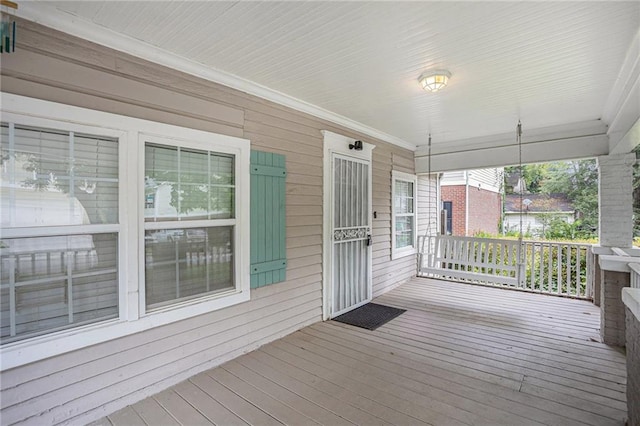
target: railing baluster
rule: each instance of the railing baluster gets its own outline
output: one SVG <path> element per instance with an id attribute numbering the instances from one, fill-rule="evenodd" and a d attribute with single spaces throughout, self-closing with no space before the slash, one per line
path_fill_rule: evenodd
<path id="1" fill-rule="evenodd" d="M 548 281 L 547 291 L 550 292 L 552 291 L 553 266 L 553 246 L 550 242 L 548 245 L 548 263 L 547 267 Z"/>
<path id="2" fill-rule="evenodd" d="M 571 294 L 572 281 L 571 276 L 571 265 L 572 253 L 572 249 L 570 245 L 567 245 L 567 258 L 566 262 L 567 280 L 567 295 Z"/>
<path id="3" fill-rule="evenodd" d="M 536 273 L 535 266 L 535 243 L 531 243 L 526 246 L 531 248 L 531 255 L 530 259 L 531 263 L 530 270 L 530 288 L 531 290 L 535 290 L 535 277 Z M 527 252 L 528 252 L 528 248 L 527 247 Z"/>
<path id="4" fill-rule="evenodd" d="M 498 286 L 515 286 L 528 291 L 584 298 L 590 298 L 588 276 L 585 284 L 583 274 L 589 275 L 589 264 L 584 269 L 581 263 L 584 259 L 588 259 L 589 246 L 585 244 L 539 241 L 523 241 L 445 236 L 425 236 L 418 240 L 421 252 L 417 254 L 421 269 L 420 274 Z"/>
<path id="5" fill-rule="evenodd" d="M 582 291 L 581 268 L 581 248 L 578 246 L 576 246 L 576 276 L 575 274 L 576 280 L 576 296 L 580 298 Z"/>
<path id="6" fill-rule="evenodd" d="M 72 324 L 74 320 L 73 299 L 73 271 L 75 263 L 75 252 L 68 251 L 67 254 L 67 260 L 68 258 L 66 275 L 67 277 L 67 292 L 68 314 L 68 320 L 69 324 Z"/>
<path id="7" fill-rule="evenodd" d="M 8 257 L 9 277 L 9 300 L 10 322 L 10 333 L 11 337 L 16 335 L 16 290 L 15 292 L 16 268 L 17 263 L 16 260 L 16 256 L 12 255 Z"/>
<path id="8" fill-rule="evenodd" d="M 539 282 L 538 284 L 540 293 L 544 291 L 544 244 L 540 242 L 539 247 L 539 269 L 538 278 Z"/>

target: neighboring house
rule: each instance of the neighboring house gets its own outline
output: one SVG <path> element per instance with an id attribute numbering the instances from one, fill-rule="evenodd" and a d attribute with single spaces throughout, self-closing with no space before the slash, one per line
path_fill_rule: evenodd
<path id="1" fill-rule="evenodd" d="M 524 234 L 529 233 L 533 236 L 539 236 L 544 234 L 546 228 L 552 219 L 560 219 L 568 223 L 573 223 L 575 219 L 575 209 L 565 194 L 555 194 L 522 194 L 522 203 L 521 205 L 521 194 L 511 194 L 505 195 L 504 215 L 503 228 L 505 232 L 514 231 L 519 231 L 520 227 L 520 220 L 522 216 L 522 228 Z"/>
<path id="2" fill-rule="evenodd" d="M 499 226 L 502 210 L 502 187 L 504 168 L 491 168 L 443 173 L 441 180 L 441 193 L 442 209 L 446 212 L 445 233 L 449 235 L 466 236 L 472 236 L 479 232 L 494 234 L 499 233 Z"/>

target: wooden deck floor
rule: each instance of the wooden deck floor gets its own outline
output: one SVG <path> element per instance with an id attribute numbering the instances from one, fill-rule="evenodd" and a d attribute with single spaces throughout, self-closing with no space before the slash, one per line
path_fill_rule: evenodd
<path id="1" fill-rule="evenodd" d="M 598 342 L 599 309 L 587 302 L 449 282 L 417 278 L 374 301 L 409 310 L 373 332 L 331 321 L 311 326 L 216 368 L 200 374 L 170 389 L 113 414 L 97 423 L 118 425 L 203 424 L 232 425 L 391 424 L 478 425 L 623 425 L 626 416 L 625 377 L 625 359 L 622 352 Z"/>

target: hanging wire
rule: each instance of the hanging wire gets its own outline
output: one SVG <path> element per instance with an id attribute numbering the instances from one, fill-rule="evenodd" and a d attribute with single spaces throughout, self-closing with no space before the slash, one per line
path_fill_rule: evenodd
<path id="1" fill-rule="evenodd" d="M 519 119 L 517 127 L 517 135 L 518 151 L 519 177 L 518 181 L 519 195 L 519 241 L 522 242 L 523 226 L 523 210 L 522 206 L 523 204 L 524 180 L 523 176 L 522 153 L 522 144 L 521 140 L 522 132 L 522 125 Z"/>
<path id="2" fill-rule="evenodd" d="M 430 235 L 431 228 L 432 214 L 432 193 L 431 170 L 431 135 L 429 132 L 428 145 L 428 210 L 427 225 L 425 229 L 425 233 L 422 240 L 418 254 L 418 273 L 419 275 L 422 266 L 424 253 L 425 253 L 425 244 Z M 431 250 L 431 245 L 430 243 L 428 249 Z"/>
<path id="3" fill-rule="evenodd" d="M 431 135 L 429 132 L 428 143 L 428 174 L 429 178 L 428 193 L 428 215 L 427 234 L 431 234 L 432 212 L 432 193 L 431 160 L 431 149 L 432 143 L 431 139 Z"/>
<path id="4" fill-rule="evenodd" d="M 524 259 L 525 253 L 523 247 L 523 202 L 524 184 L 522 158 L 522 126 L 519 119 L 517 127 L 518 159 L 519 167 L 519 178 L 518 182 L 519 188 L 519 199 L 520 203 L 519 208 L 519 226 L 518 249 L 518 262 L 517 279 L 518 285 L 519 287 L 524 277 Z"/>

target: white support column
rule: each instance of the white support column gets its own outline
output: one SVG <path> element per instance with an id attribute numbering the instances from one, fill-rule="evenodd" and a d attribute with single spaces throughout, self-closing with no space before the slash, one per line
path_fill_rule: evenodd
<path id="1" fill-rule="evenodd" d="M 600 245 L 606 247 L 612 247 L 631 248 L 633 238 L 633 207 L 632 192 L 633 166 L 635 162 L 635 154 L 617 154 L 598 157 L 599 181 L 599 235 Z"/>
<path id="2" fill-rule="evenodd" d="M 614 154 L 598 157 L 599 179 L 599 231 L 600 247 L 598 257 L 598 262 L 601 266 L 600 293 L 601 323 L 600 333 L 603 341 L 609 345 L 625 346 L 625 330 L 624 307 L 621 297 L 622 288 L 629 286 L 630 280 L 629 273 L 615 270 L 607 267 L 603 267 L 602 250 L 607 250 L 612 247 L 628 248 L 632 247 L 633 233 L 633 203 L 632 194 L 633 166 L 636 160 L 635 153 L 629 154 Z"/>

